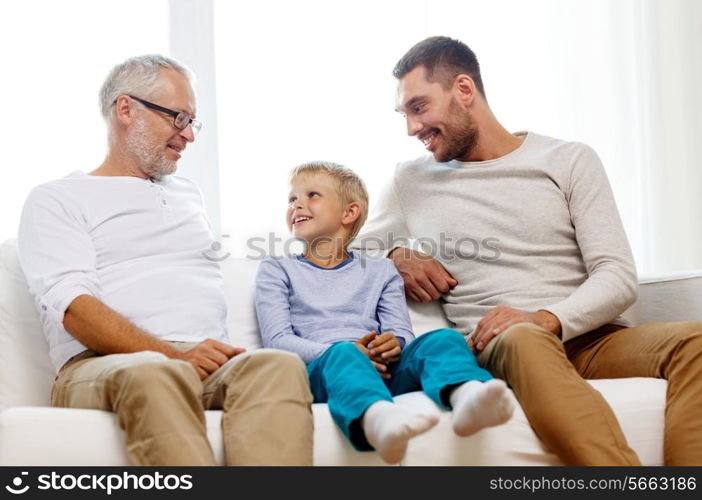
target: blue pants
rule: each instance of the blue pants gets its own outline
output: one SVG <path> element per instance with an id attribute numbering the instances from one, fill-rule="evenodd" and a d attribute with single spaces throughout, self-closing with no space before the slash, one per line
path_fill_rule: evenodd
<path id="1" fill-rule="evenodd" d="M 308 364 L 307 369 L 315 404 L 327 402 L 333 419 L 358 451 L 373 450 L 367 441 L 360 425 L 360 419 L 370 405 L 381 400 L 392 402 L 395 395 L 421 390 L 438 405 L 445 409 L 451 409 L 447 394 L 443 390 L 470 380 L 486 381 L 493 378 L 490 373 L 478 366 L 476 359 L 461 333 L 452 329 L 440 329 L 422 335 L 408 344 L 401 354 L 399 362 L 389 366 L 390 380 L 383 380 L 368 357 L 351 342 L 340 342 L 327 349 L 324 354 Z"/>

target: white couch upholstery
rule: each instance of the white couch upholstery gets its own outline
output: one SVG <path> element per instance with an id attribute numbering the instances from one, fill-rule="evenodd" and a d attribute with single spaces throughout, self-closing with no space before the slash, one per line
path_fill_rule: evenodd
<path id="1" fill-rule="evenodd" d="M 0 245 L 0 465 L 128 465 L 123 434 L 114 415 L 103 411 L 48 408 L 50 389 L 54 374 L 33 302 L 17 260 L 15 242 L 11 240 Z M 504 425 L 484 430 L 468 438 L 457 438 L 451 433 L 449 413 L 444 412 L 438 427 L 412 441 L 402 465 L 558 465 L 560 461 L 542 445 L 529 426 L 518 404 L 514 416 Z M 613 408 L 631 445 L 646 465 L 662 465 L 662 437 L 666 382 L 662 380 L 638 378 L 614 380 L 595 380 L 590 383 L 602 393 Z M 702 319 L 702 273 L 691 273 L 641 281 L 640 300 L 626 314 L 636 322 Z M 229 312 L 228 323 L 232 343 L 250 349 L 261 347 L 253 306 L 253 288 L 257 262 L 243 259 L 228 259 L 222 262 Z M 315 404 L 313 408 L 315 423 L 314 464 L 319 465 L 383 465 L 377 454 L 355 452 L 334 424 L 325 404 Z M 410 307 L 415 332 L 425 332 L 448 324 L 437 303 Z M 223 464 L 224 457 L 220 426 L 221 411 L 207 411 L 208 436 L 218 460 Z M 433 405 L 421 392 L 396 397 L 398 403 L 418 407 Z"/>

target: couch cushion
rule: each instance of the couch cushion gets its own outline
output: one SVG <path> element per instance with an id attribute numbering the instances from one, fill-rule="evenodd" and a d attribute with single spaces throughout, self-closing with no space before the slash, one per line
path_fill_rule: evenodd
<path id="1" fill-rule="evenodd" d="M 92 465 L 113 466 L 129 465 L 124 444 L 124 433 L 119 427 L 116 415 L 110 412 L 95 410 L 37 407 L 17 407 L 0 412 L 0 466 L 10 465 L 63 466 L 88 466 Z M 206 411 L 206 431 L 218 463 L 224 464 L 224 452 L 221 429 L 221 411 Z"/>
<path id="2" fill-rule="evenodd" d="M 13 408 L 0 413 L 0 465 L 129 465 L 123 445 L 125 435 L 119 428 L 115 414 L 101 411 L 51 408 Z M 504 425 L 486 429 L 468 438 L 458 438 L 452 434 L 450 413 L 441 410 L 440 424 L 429 432 L 412 440 L 402 465 L 560 465 L 558 458 L 544 448 L 528 424 L 522 411 L 517 404 L 513 417 Z M 666 382 L 661 379 L 625 379 L 588 381 L 602 394 L 612 407 L 632 448 L 636 451 L 644 465 L 661 465 L 663 456 L 663 431 Z M 314 465 L 385 465 L 377 454 L 355 451 L 332 420 L 327 404 L 314 404 L 313 411 L 315 421 L 314 438 Z M 220 411 L 206 411 L 207 432 L 218 463 L 224 464 Z M 424 412 L 439 411 L 431 400 L 422 393 L 415 392 L 396 397 L 397 403 Z M 100 439 L 81 439 L 84 435 L 100 436 Z"/>
<path id="3" fill-rule="evenodd" d="M 119 427 L 116 415 L 107 411 L 40 407 L 17 407 L 0 412 L 0 466 L 14 465 L 37 466 L 124 466 L 129 464 L 124 444 L 125 434 Z M 354 450 L 334 423 L 325 404 L 314 404 L 313 411 L 315 420 L 314 449 L 314 463 L 318 465 L 385 465 L 376 453 L 362 453 Z M 222 411 L 205 411 L 207 435 L 217 461 L 221 466 L 226 463 L 221 428 Z M 84 439 L 84 436 L 99 436 L 99 439 Z"/>
<path id="4" fill-rule="evenodd" d="M 530 427 L 520 406 L 515 404 L 515 411 L 511 419 L 504 425 L 487 429 L 467 438 L 455 439 L 451 431 L 450 413 L 443 411 L 440 422 L 435 428 L 411 441 L 403 465 L 442 465 L 459 464 L 482 465 L 560 465 L 560 460 L 546 449 Z M 600 392 L 612 408 L 630 445 L 638 455 L 644 465 L 663 465 L 663 431 L 667 382 L 663 380 L 644 378 L 629 378 L 624 379 L 588 380 L 591 385 Z M 430 408 L 434 404 L 420 393 L 411 393 L 395 398 L 399 403 L 406 404 L 420 411 Z"/>

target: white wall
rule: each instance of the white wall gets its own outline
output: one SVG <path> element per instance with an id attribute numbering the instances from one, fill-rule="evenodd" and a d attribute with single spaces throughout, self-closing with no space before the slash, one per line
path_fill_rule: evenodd
<path id="1" fill-rule="evenodd" d="M 0 89 L 2 117 L 0 121 L 0 240 L 15 237 L 24 200 L 33 186 L 65 175 L 76 170 L 90 171 L 98 167 L 103 160 L 105 151 L 105 129 L 98 109 L 98 90 L 107 73 L 114 64 L 132 55 L 156 52 L 168 53 L 168 8 L 165 0 L 140 1 L 136 0 L 104 1 L 74 0 L 66 1 L 24 0 L 0 3 Z"/>

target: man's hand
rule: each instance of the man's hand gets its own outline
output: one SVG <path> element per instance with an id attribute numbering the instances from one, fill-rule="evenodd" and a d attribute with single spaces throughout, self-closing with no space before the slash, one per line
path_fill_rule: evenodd
<path id="1" fill-rule="evenodd" d="M 377 337 L 377 331 L 373 331 L 356 341 L 355 344 L 371 361 L 381 377 L 384 379 L 390 379 L 391 375 L 387 371 L 387 365 L 381 360 L 376 360 L 368 348 L 369 344 Z"/>
<path id="2" fill-rule="evenodd" d="M 430 302 L 438 299 L 445 293 L 457 285 L 459 283 L 452 276 L 440 263 L 423 253 L 402 247 L 398 247 L 391 251 L 388 256 L 394 263 L 404 281 L 406 294 L 408 298 L 416 302 Z"/>
<path id="3" fill-rule="evenodd" d="M 202 381 L 233 357 L 244 352 L 246 349 L 231 346 L 213 339 L 206 339 L 198 344 L 193 348 L 181 354 L 180 358 L 192 364 L 196 370 Z"/>
<path id="4" fill-rule="evenodd" d="M 400 358 L 401 348 L 399 341 L 393 332 L 385 332 L 382 334 L 375 337 L 375 339 L 368 343 L 367 347 L 373 360 L 384 363 L 391 363 L 399 361 Z"/>
<path id="5" fill-rule="evenodd" d="M 482 351 L 493 338 L 502 333 L 514 324 L 527 322 L 535 324 L 549 331 L 555 335 L 560 336 L 561 332 L 561 324 L 557 317 L 548 311 L 540 310 L 533 313 L 529 313 L 508 307 L 504 306 L 497 306 L 479 321 L 469 341 L 469 345 L 474 351 L 478 352 Z"/>

